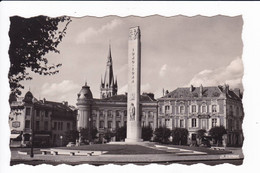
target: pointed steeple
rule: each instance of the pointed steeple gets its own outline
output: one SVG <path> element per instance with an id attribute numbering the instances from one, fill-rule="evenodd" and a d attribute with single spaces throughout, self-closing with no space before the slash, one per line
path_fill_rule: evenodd
<path id="1" fill-rule="evenodd" d="M 117 86 L 116 88 L 117 82 L 117 80 L 115 83 L 115 79 L 113 73 L 113 64 L 111 52 L 111 45 L 109 40 L 109 47 L 108 54 L 107 58 L 106 67 L 104 78 L 103 79 L 101 75 L 101 89 L 100 87 L 101 93 L 100 91 L 101 96 L 99 97 L 103 98 L 108 97 L 115 95 L 116 95 L 117 91 Z M 116 82 L 116 86 L 115 84 Z"/>
<path id="2" fill-rule="evenodd" d="M 104 81 L 105 86 L 109 86 L 113 85 L 113 68 L 112 61 L 111 50 L 111 46 L 109 43 L 109 51 L 107 59 L 107 62 L 105 74 Z"/>

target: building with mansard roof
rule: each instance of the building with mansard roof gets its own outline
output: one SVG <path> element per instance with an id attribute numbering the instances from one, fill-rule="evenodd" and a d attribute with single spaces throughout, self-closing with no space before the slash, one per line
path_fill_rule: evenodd
<path id="1" fill-rule="evenodd" d="M 224 126 L 227 131 L 226 139 L 227 145 L 233 146 L 238 145 L 242 145 L 243 142 L 242 125 L 244 115 L 242 101 L 242 95 L 239 89 L 231 90 L 228 85 L 221 86 L 203 87 L 204 86 L 195 87 L 191 85 L 190 87 L 186 87 L 178 88 L 173 91 L 168 93 L 162 97 L 158 99 L 158 104 L 159 108 L 158 119 L 159 126 L 165 126 L 171 129 L 178 127 L 188 129 L 189 133 L 189 141 L 196 139 L 197 131 L 204 128 L 207 132 L 213 127 L 218 126 Z"/>

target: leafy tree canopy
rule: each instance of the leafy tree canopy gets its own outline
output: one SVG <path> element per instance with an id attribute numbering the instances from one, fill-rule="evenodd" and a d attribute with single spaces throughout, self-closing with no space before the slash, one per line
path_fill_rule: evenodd
<path id="1" fill-rule="evenodd" d="M 188 130 L 184 128 L 175 128 L 172 130 L 173 144 L 180 145 L 186 145 L 187 143 L 188 134 Z"/>
<path id="2" fill-rule="evenodd" d="M 222 136 L 225 134 L 227 134 L 226 130 L 224 126 L 215 126 L 217 127 L 212 127 L 209 132 L 210 136 L 216 140 L 218 144 L 221 144 L 222 140 Z"/>
<path id="3" fill-rule="evenodd" d="M 201 139 L 205 136 L 206 130 L 204 129 L 199 129 L 197 132 L 197 136 L 200 140 Z"/>
<path id="4" fill-rule="evenodd" d="M 11 93 L 16 95 L 21 95 L 20 89 L 23 89 L 24 87 L 20 82 L 24 80 L 31 80 L 28 70 L 41 75 L 52 75 L 60 72 L 56 69 L 62 64 L 55 64 L 49 65 L 46 57 L 43 56 L 50 52 L 59 53 L 57 47 L 62 40 L 66 33 L 67 27 L 71 20 L 69 17 L 62 17 L 52 18 L 45 16 L 40 16 L 29 18 L 23 18 L 18 16 L 10 17 L 10 28 L 9 32 L 10 42 L 9 52 L 10 64 L 10 68 L 8 76 L 11 90 Z M 65 22 L 64 28 L 60 30 L 58 26 L 60 22 Z"/>
<path id="5" fill-rule="evenodd" d="M 171 130 L 169 128 L 165 127 L 160 127 L 155 129 L 154 134 L 155 136 L 154 141 L 163 143 L 167 143 L 169 142 L 169 138 L 171 135 Z"/>
<path id="6" fill-rule="evenodd" d="M 153 135 L 153 129 L 149 126 L 145 126 L 147 127 L 142 127 L 142 138 L 144 141 L 148 141 L 151 140 L 151 139 Z"/>

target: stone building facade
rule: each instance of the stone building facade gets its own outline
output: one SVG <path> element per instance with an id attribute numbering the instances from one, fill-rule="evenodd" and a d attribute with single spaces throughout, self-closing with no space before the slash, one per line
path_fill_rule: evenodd
<path id="1" fill-rule="evenodd" d="M 103 135 L 107 130 L 114 131 L 120 127 L 126 126 L 127 122 L 127 95 L 116 95 L 109 97 L 101 99 L 97 99 L 93 98 L 92 93 L 89 86 L 85 84 L 80 91 L 78 95 L 77 104 L 78 109 L 77 128 L 79 130 L 82 128 L 91 128 L 95 127 L 98 131 L 99 136 L 101 139 Z M 154 98 L 153 94 L 143 93 L 140 98 L 140 104 L 142 112 L 142 116 L 141 121 L 143 126 L 149 126 L 153 128 L 153 129 L 157 128 L 157 113 L 158 111 L 157 102 Z"/>
<path id="2" fill-rule="evenodd" d="M 204 129 L 208 132 L 212 127 L 219 126 L 224 126 L 227 131 L 227 145 L 242 145 L 243 139 L 242 128 L 242 124 L 244 115 L 242 101 L 242 96 L 239 90 L 240 89 L 230 90 L 228 85 L 221 86 L 205 87 L 202 86 L 198 87 L 194 87 L 192 86 L 184 88 L 179 88 L 169 93 L 158 99 L 158 104 L 159 108 L 158 119 L 159 126 L 165 126 L 171 129 L 178 127 L 181 128 L 186 128 L 189 132 L 189 140 L 196 139 L 197 131 L 200 129 Z"/>
<path id="3" fill-rule="evenodd" d="M 11 131 L 10 142 L 10 146 L 26 146 L 30 144 L 31 137 L 33 132 L 34 137 L 33 140 L 35 146 L 59 146 L 63 143 L 62 139 L 67 131 L 71 130 L 75 130 L 76 124 L 76 119 L 77 111 L 75 107 L 69 106 L 67 102 L 63 102 L 63 103 L 47 101 L 46 99 L 41 100 L 37 100 L 29 90 L 24 97 L 17 98 L 13 97 L 9 100 L 10 104 L 11 111 L 9 117 L 9 124 Z"/>

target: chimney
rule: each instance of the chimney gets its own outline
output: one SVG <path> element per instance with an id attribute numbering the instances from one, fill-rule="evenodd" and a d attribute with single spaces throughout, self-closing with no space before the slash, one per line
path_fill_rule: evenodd
<path id="1" fill-rule="evenodd" d="M 201 83 L 200 88 L 200 97 L 204 96 L 203 95 L 203 87 Z"/>
<path id="2" fill-rule="evenodd" d="M 169 92 L 167 89 L 165 92 L 166 96 Z"/>
<path id="3" fill-rule="evenodd" d="M 68 102 L 67 101 L 63 101 L 62 104 L 66 106 L 68 106 Z"/>
<path id="4" fill-rule="evenodd" d="M 194 89 L 192 84 L 190 87 L 190 92 L 193 92 L 193 88 Z"/>
<path id="5" fill-rule="evenodd" d="M 44 99 L 43 97 L 43 103 L 47 102 L 46 101 L 45 97 Z"/>
<path id="6" fill-rule="evenodd" d="M 241 93 L 239 88 L 235 88 L 233 92 L 240 98 L 242 97 Z"/>
<path id="7" fill-rule="evenodd" d="M 162 90 L 163 93 L 163 97 L 165 94 L 164 88 L 163 87 L 163 92 Z"/>

